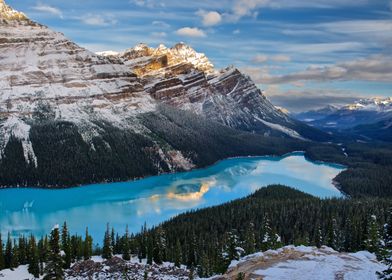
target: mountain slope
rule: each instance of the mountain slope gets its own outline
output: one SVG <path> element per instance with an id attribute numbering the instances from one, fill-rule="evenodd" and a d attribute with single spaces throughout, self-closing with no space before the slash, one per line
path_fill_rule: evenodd
<path id="1" fill-rule="evenodd" d="M 349 104 L 340 108 L 335 108 L 327 107 L 320 110 L 301 113 L 294 116 L 298 119 L 306 122 L 311 125 L 321 128 L 328 129 L 345 129 L 352 128 L 359 125 L 375 123 L 392 118 L 392 98 L 387 98 L 383 99 L 377 98 L 371 99 L 361 99 L 353 104 Z"/>
<path id="2" fill-rule="evenodd" d="M 315 129 L 305 125 L 291 118 L 273 106 L 266 98 L 249 77 L 241 73 L 238 69 L 231 67 L 217 71 L 205 55 L 198 53 L 190 47 L 181 42 L 170 49 L 161 44 L 155 49 L 144 44 L 140 44 L 133 48 L 117 54 L 109 52 L 101 54 L 122 59 L 141 79 L 145 89 L 155 99 L 166 104 L 190 111 L 194 113 L 236 129 L 268 135 L 296 138 L 302 140 L 306 139 L 327 140 L 328 136 Z"/>
<path id="3" fill-rule="evenodd" d="M 392 141 L 392 115 L 391 118 L 385 120 L 370 124 L 365 124 L 356 126 L 345 131 L 347 132 L 356 135 L 366 141 L 369 140 Z"/>
<path id="4" fill-rule="evenodd" d="M 96 55 L 68 40 L 64 35 L 32 21 L 22 14 L 15 11 L 0 0 L 0 186 L 25 186 L 62 187 L 96 182 L 125 180 L 148 175 L 185 170 L 210 164 L 225 157 L 247 155 L 278 154 L 305 148 L 302 141 L 254 135 L 227 127 L 192 111 L 181 111 L 170 103 L 154 97 L 153 92 L 147 92 L 146 79 L 133 73 L 134 67 L 125 64 L 123 59 Z M 192 54 L 186 52 L 181 59 L 204 62 L 197 66 L 202 71 L 209 71 L 210 67 L 202 55 L 192 59 Z M 143 65 L 142 59 L 134 65 Z M 281 136 L 286 134 L 276 133 Z"/>

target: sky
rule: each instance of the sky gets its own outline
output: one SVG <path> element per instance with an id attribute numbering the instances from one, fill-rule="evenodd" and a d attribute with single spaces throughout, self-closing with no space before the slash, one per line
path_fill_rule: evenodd
<path id="1" fill-rule="evenodd" d="M 392 0 L 199 0 L 195 1 L 177 0 L 37 0 L 5 0 L 12 7 L 27 14 L 30 18 L 63 33 L 78 44 L 94 52 L 108 50 L 121 51 L 140 43 L 146 43 L 153 47 L 161 43 L 171 46 L 179 42 L 185 42 L 199 52 L 204 52 L 218 69 L 234 65 L 250 76 L 274 104 L 296 112 L 322 107 L 328 104 L 341 105 L 363 98 L 392 96 Z"/>

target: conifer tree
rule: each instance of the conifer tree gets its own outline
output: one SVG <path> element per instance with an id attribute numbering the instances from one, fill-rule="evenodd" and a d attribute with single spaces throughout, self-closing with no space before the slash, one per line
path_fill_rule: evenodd
<path id="1" fill-rule="evenodd" d="M 143 226 L 142 225 L 141 233 L 138 239 L 139 247 L 138 254 L 139 262 L 146 258 L 147 254 L 147 226 L 145 222 Z"/>
<path id="2" fill-rule="evenodd" d="M 245 236 L 244 249 L 247 255 L 248 254 L 253 254 L 256 250 L 256 241 L 254 225 L 253 223 L 249 223 L 249 224 L 246 230 Z"/>
<path id="3" fill-rule="evenodd" d="M 188 242 L 189 246 L 188 247 L 188 252 L 187 256 L 188 256 L 187 260 L 187 264 L 188 268 L 194 269 L 194 268 L 197 263 L 196 250 L 197 250 L 196 239 L 194 232 L 192 232 L 191 236 L 190 234 L 190 239 Z"/>
<path id="4" fill-rule="evenodd" d="M 84 260 L 89 260 L 91 258 L 93 249 L 92 248 L 93 243 L 92 238 L 89 234 L 88 229 L 86 226 L 85 238 L 84 245 L 84 251 L 83 249 L 84 256 Z"/>
<path id="5" fill-rule="evenodd" d="M 19 254 L 18 245 L 15 239 L 14 242 L 12 250 L 11 264 L 11 268 L 17 268 L 19 265 L 20 264 L 19 259 Z"/>
<path id="6" fill-rule="evenodd" d="M 5 268 L 11 268 L 12 257 L 12 253 L 13 249 L 11 235 L 9 231 L 8 234 L 7 239 L 5 252 L 4 256 L 5 264 Z"/>
<path id="7" fill-rule="evenodd" d="M 384 235 L 385 253 L 383 261 L 387 265 L 387 269 L 382 272 L 378 273 L 379 274 L 379 278 L 383 280 L 392 280 L 392 207 L 389 211 L 389 216 L 388 214 L 387 222 L 384 226 Z"/>
<path id="8" fill-rule="evenodd" d="M 129 261 L 131 256 L 130 255 L 130 245 L 128 225 L 127 224 L 124 237 L 123 246 L 123 251 L 122 258 L 127 261 Z"/>
<path id="9" fill-rule="evenodd" d="M 378 257 L 380 253 L 381 240 L 381 237 L 379 231 L 377 222 L 377 218 L 375 215 L 371 215 L 369 221 L 367 229 L 368 229 L 366 239 L 364 243 L 365 247 L 365 249 L 372 253 L 375 253 Z"/>
<path id="10" fill-rule="evenodd" d="M 62 228 L 61 239 L 61 248 L 64 253 L 64 269 L 66 269 L 70 268 L 72 260 L 72 256 L 71 243 L 70 237 L 68 229 L 66 222 L 65 221 Z"/>
<path id="11" fill-rule="evenodd" d="M 181 255 L 182 255 L 181 250 L 181 248 L 180 243 L 178 237 L 176 240 L 174 251 L 174 262 L 176 267 L 180 267 L 182 258 Z"/>
<path id="12" fill-rule="evenodd" d="M 4 252 L 4 251 L 2 239 L 1 232 L 0 235 L 0 270 L 6 269 L 5 268 Z"/>
<path id="13" fill-rule="evenodd" d="M 110 238 L 111 239 L 111 243 L 112 253 L 113 255 L 118 253 L 116 249 L 117 249 L 116 239 L 115 232 L 114 228 L 112 226 Z"/>
<path id="14" fill-rule="evenodd" d="M 240 252 L 238 251 L 239 239 L 236 233 L 236 231 L 231 231 L 227 233 L 226 240 L 226 249 L 225 256 L 228 264 L 233 260 L 238 260 L 240 256 Z"/>
<path id="15" fill-rule="evenodd" d="M 28 272 L 32 274 L 35 278 L 39 278 L 40 273 L 39 260 L 38 247 L 37 249 L 36 241 L 33 235 L 30 238 L 28 247 L 29 255 L 29 261 L 28 259 L 29 264 L 28 268 Z"/>
<path id="16" fill-rule="evenodd" d="M 38 248 L 39 256 L 39 258 L 40 270 L 42 274 L 44 270 L 44 264 L 48 259 L 48 255 L 50 251 L 49 246 L 48 238 L 46 235 L 45 237 L 40 239 L 37 246 Z"/>
<path id="17" fill-rule="evenodd" d="M 334 249 L 337 249 L 337 230 L 336 219 L 334 218 L 332 218 L 328 224 L 326 240 L 328 246 Z"/>
<path id="18" fill-rule="evenodd" d="M 166 241 L 165 234 L 162 228 L 160 227 L 158 227 L 155 233 L 154 243 L 153 250 L 153 259 L 156 264 L 161 264 L 165 258 L 166 252 L 165 254 L 166 248 Z"/>
<path id="19" fill-rule="evenodd" d="M 25 238 L 22 234 L 20 237 L 19 235 L 18 246 L 18 256 L 19 264 L 23 265 L 27 263 L 27 243 Z"/>
<path id="20" fill-rule="evenodd" d="M 315 228 L 314 235 L 314 243 L 317 248 L 320 248 L 323 244 L 323 239 L 322 232 L 321 228 L 319 224 L 317 224 Z"/>
<path id="21" fill-rule="evenodd" d="M 147 237 L 147 264 L 151 265 L 153 262 L 154 243 L 153 237 L 152 234 L 148 234 Z"/>
<path id="22" fill-rule="evenodd" d="M 60 240 L 60 235 L 59 228 L 60 227 L 56 226 L 52 229 L 50 236 L 49 243 L 49 249 L 50 249 L 47 263 L 46 263 L 44 280 L 60 280 L 64 279 L 63 263 L 63 259 L 61 255 Z"/>
<path id="23" fill-rule="evenodd" d="M 107 224 L 107 228 L 105 233 L 103 245 L 102 252 L 102 257 L 105 259 L 111 259 L 113 256 L 113 251 L 111 235 L 109 227 L 109 224 Z"/>
<path id="24" fill-rule="evenodd" d="M 270 249 L 276 249 L 280 247 L 281 245 L 281 239 L 279 235 L 271 228 L 269 219 L 264 217 L 261 232 L 261 247 L 262 251 L 264 251 Z"/>

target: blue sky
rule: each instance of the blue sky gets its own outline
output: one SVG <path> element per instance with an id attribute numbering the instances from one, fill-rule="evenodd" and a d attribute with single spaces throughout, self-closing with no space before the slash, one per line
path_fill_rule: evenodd
<path id="1" fill-rule="evenodd" d="M 250 75 L 275 104 L 286 107 L 293 111 L 304 110 L 313 107 L 322 107 L 325 103 L 342 104 L 363 97 L 392 96 L 392 0 L 221 0 L 217 1 L 207 0 L 190 1 L 182 0 L 77 0 L 62 1 L 58 0 L 10 0 L 6 2 L 16 9 L 24 12 L 32 19 L 64 33 L 68 38 L 93 51 L 113 50 L 120 51 L 131 47 L 142 41 L 154 47 L 160 43 L 170 46 L 181 41 L 188 43 L 198 51 L 206 53 L 218 69 L 233 64 Z"/>

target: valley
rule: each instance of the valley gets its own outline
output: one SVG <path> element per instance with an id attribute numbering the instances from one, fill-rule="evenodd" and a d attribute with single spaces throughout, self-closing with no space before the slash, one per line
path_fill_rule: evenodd
<path id="1" fill-rule="evenodd" d="M 0 280 L 36 279 L 51 280 L 76 279 L 155 279 L 160 280 L 191 279 L 377 279 L 390 280 L 392 268 L 392 98 L 386 96 L 391 70 L 387 54 L 373 54 L 364 59 L 365 42 L 357 43 L 365 31 L 373 33 L 382 25 L 382 34 L 374 37 L 388 43 L 389 20 L 367 26 L 366 20 L 350 23 L 347 3 L 332 3 L 322 0 L 304 8 L 305 1 L 282 2 L 230 0 L 211 6 L 213 1 L 188 4 L 174 1 L 98 1 L 94 4 L 49 1 L 18 3 L 8 0 L 27 12 L 20 12 L 0 0 Z M 272 104 L 272 100 L 288 100 L 286 105 L 299 109 L 294 112 Z M 355 94 L 369 96 L 342 106 L 342 100 L 353 100 Z M 329 23 L 335 16 L 345 20 L 332 29 Z M 374 86 L 383 94 L 363 94 Z M 377 7 L 371 16 L 389 14 Z M 117 51 L 96 51 L 115 44 Z M 348 29 L 351 42 L 333 42 L 343 40 Z M 294 18 L 289 12 L 293 9 L 299 12 Z"/>

